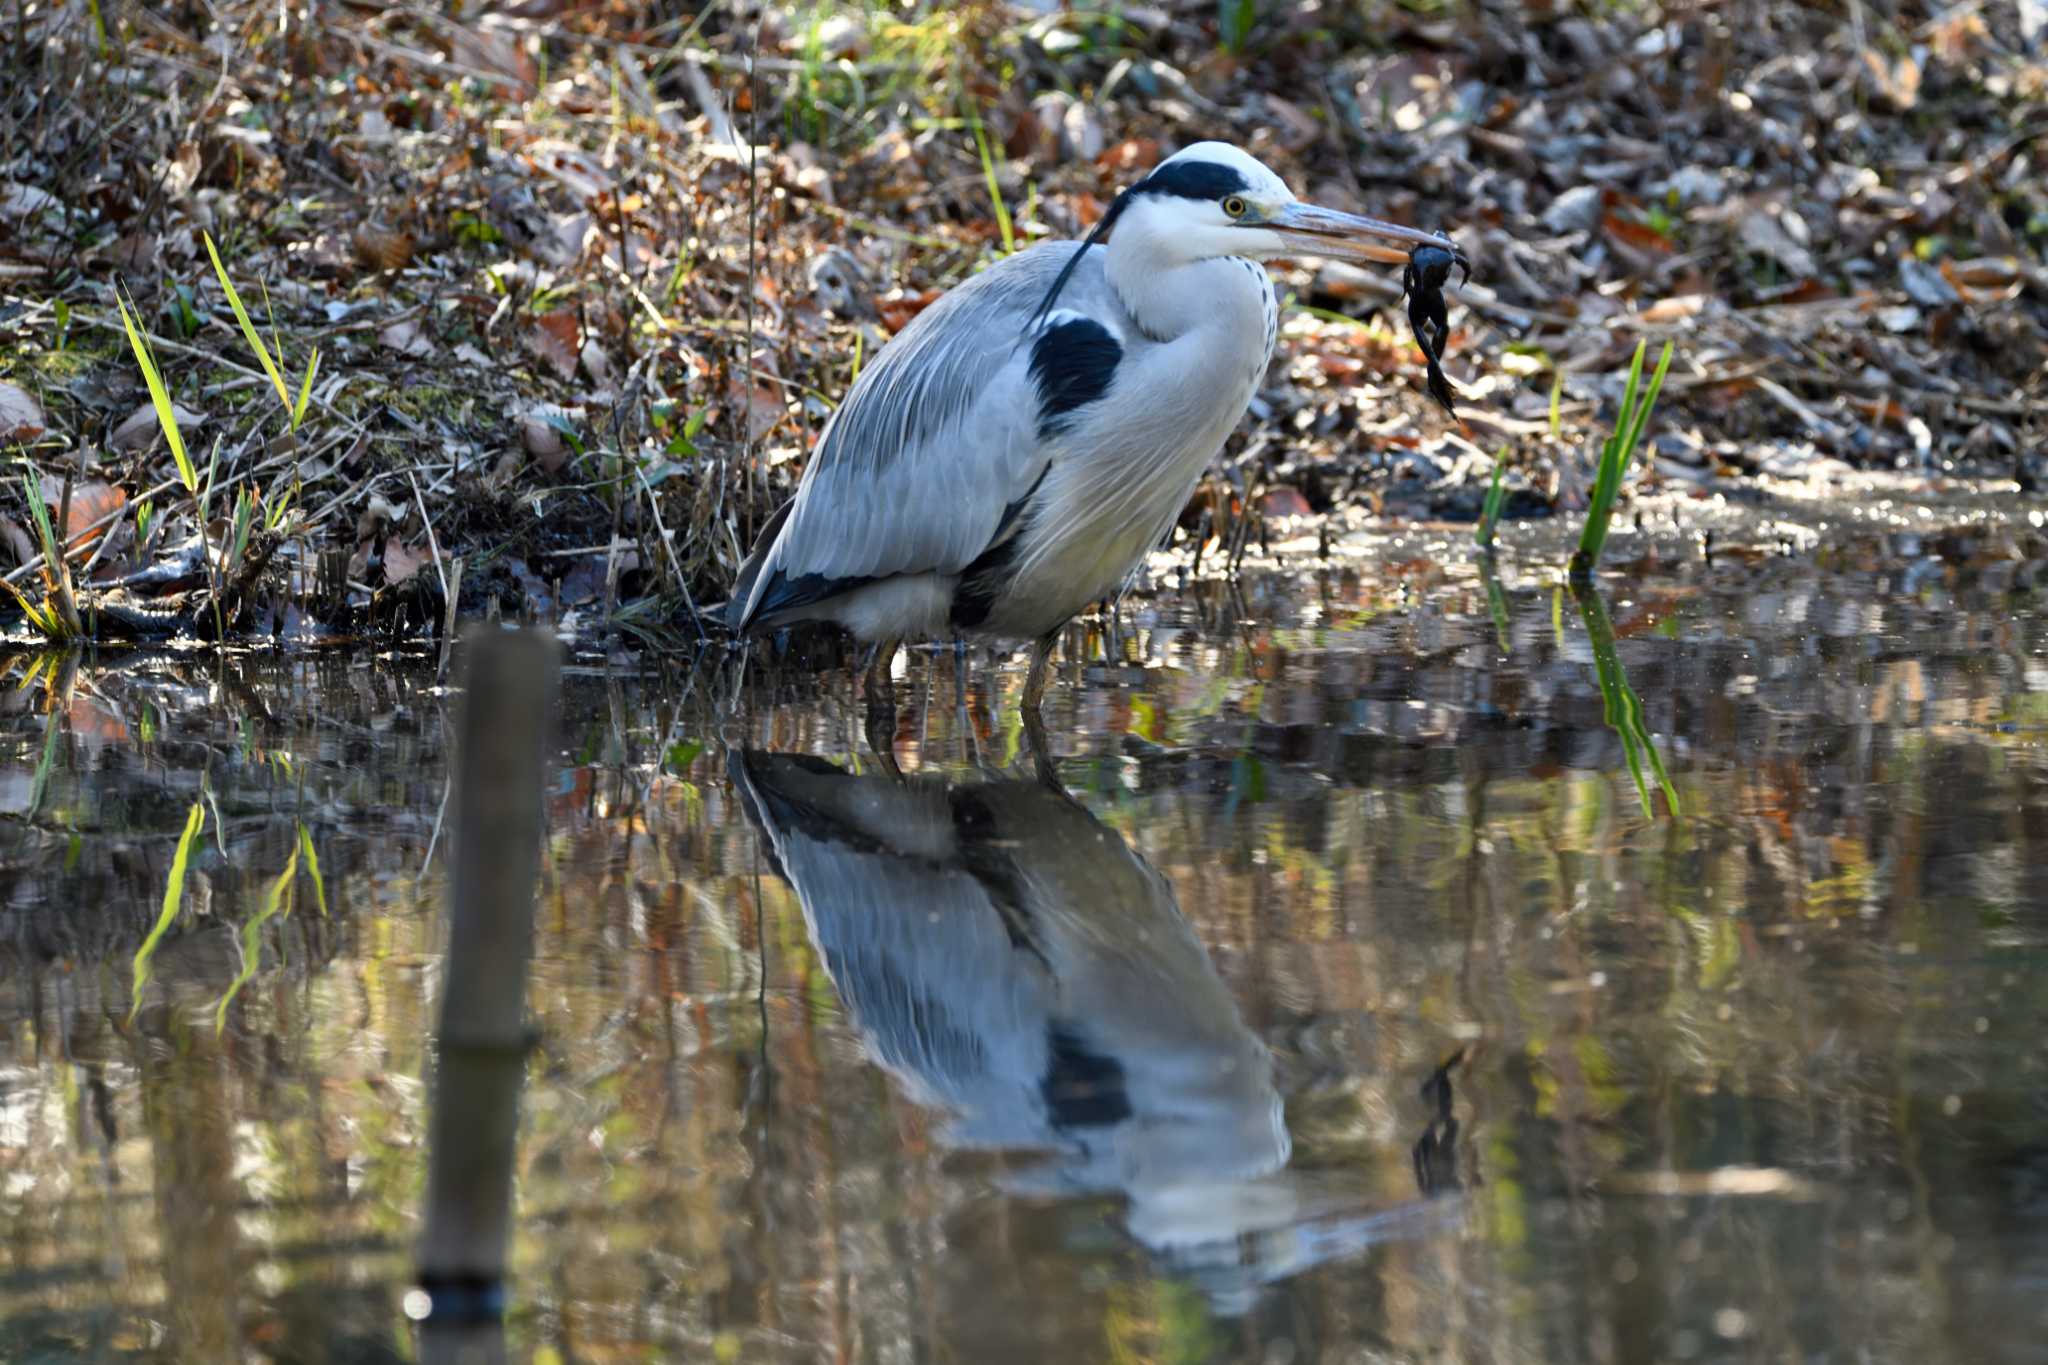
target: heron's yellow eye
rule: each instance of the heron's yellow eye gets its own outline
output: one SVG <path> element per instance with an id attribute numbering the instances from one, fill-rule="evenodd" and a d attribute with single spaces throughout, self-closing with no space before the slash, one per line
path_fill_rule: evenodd
<path id="1" fill-rule="evenodd" d="M 1226 215 L 1234 219 L 1243 217 L 1248 211 L 1248 205 L 1244 199 L 1234 195 L 1225 198 L 1222 202 L 1222 208 Z"/>

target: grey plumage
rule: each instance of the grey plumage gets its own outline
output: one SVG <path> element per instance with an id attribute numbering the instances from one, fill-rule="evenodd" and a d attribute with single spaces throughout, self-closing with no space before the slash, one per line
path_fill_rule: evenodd
<path id="1" fill-rule="evenodd" d="M 1043 1150 L 1055 1154 L 1017 1183 L 1066 1192 L 1121 1190 L 1136 1197 L 1215 1181 L 1253 1179 L 1283 1167 L 1290 1149 L 1269 1053 L 1249 1031 L 1161 875 L 1070 798 L 1034 783 L 860 777 L 807 757 L 745 752 L 732 758 L 733 778 L 779 869 L 802 902 L 807 930 L 866 1047 L 915 1101 L 949 1113 L 943 1139 L 953 1147 Z"/>
<path id="2" fill-rule="evenodd" d="M 1365 246 L 1366 236 L 1457 249 L 1444 238 L 1296 203 L 1279 177 L 1240 150 L 1212 142 L 1187 149 L 1120 196 L 1088 242 L 1045 243 L 1001 261 L 949 292 L 879 352 L 829 423 L 792 502 L 769 524 L 743 567 L 727 616 L 742 633 L 806 619 L 834 620 L 862 639 L 884 641 L 965 633 L 1041 641 L 1036 666 L 1060 624 L 1118 588 L 1172 525 L 1202 471 L 1244 412 L 1273 353 L 1277 303 L 1259 259 L 1300 252 L 1385 259 L 1388 248 Z"/>

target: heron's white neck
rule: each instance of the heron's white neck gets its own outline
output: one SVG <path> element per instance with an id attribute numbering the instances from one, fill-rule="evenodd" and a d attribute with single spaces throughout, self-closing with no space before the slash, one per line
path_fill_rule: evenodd
<path id="1" fill-rule="evenodd" d="M 1255 341 L 1262 333 L 1263 314 L 1272 303 L 1271 286 L 1262 265 L 1234 256 L 1190 256 L 1172 221 L 1142 200 L 1120 217 L 1111 234 L 1104 265 L 1107 279 L 1128 312 L 1152 338 L 1167 342 L 1198 328 L 1224 327 Z"/>

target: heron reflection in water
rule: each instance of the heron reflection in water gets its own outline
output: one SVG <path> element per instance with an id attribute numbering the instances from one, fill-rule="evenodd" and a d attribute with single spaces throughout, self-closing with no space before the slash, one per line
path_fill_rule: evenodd
<path id="1" fill-rule="evenodd" d="M 1063 791 L 1045 782 L 858 776 L 813 757 L 740 751 L 731 760 L 734 782 L 780 873 L 798 894 L 812 941 L 868 1051 L 914 1101 L 949 1115 L 938 1139 L 953 1149 L 1030 1151 L 1043 1159 L 1003 1180 L 1017 1194 L 1124 1196 L 1126 1228 L 1155 1254 L 1198 1282 L 1224 1312 L 1248 1309 L 1260 1285 L 1383 1239 L 1442 1223 L 1441 1208 L 1415 1204 L 1384 1210 L 1287 1173 L 1291 1145 L 1270 1052 L 1247 1027 L 1162 875 Z"/>

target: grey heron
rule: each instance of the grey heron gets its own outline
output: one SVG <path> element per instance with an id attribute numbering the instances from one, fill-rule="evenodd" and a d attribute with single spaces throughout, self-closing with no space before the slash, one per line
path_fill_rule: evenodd
<path id="1" fill-rule="evenodd" d="M 1117 196 L 1085 240 L 1044 243 L 1006 258 L 948 292 L 880 350 L 829 421 L 793 497 L 767 524 L 743 565 L 726 611 L 729 626 L 742 635 L 805 620 L 832 620 L 876 647 L 872 680 L 882 684 L 899 641 L 964 636 L 1033 642 L 1023 710 L 1036 715 L 1058 629 L 1091 604 L 1112 595 L 1172 526 L 1204 469 L 1246 410 L 1274 351 L 1279 309 L 1262 261 L 1295 254 L 1401 263 L 1409 253 L 1386 243 L 1464 255 L 1447 237 L 1298 201 L 1277 173 L 1230 144 L 1202 142 L 1181 150 Z"/>

